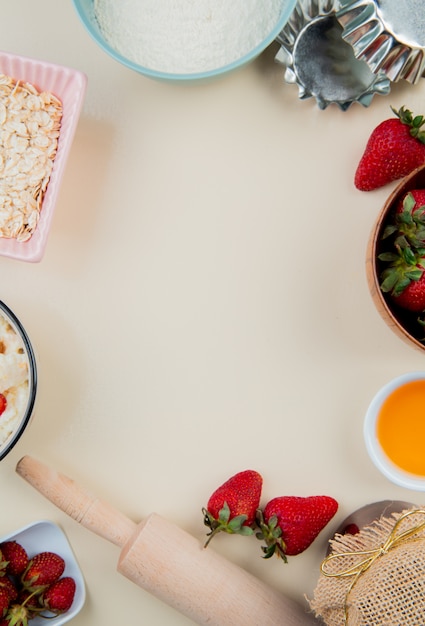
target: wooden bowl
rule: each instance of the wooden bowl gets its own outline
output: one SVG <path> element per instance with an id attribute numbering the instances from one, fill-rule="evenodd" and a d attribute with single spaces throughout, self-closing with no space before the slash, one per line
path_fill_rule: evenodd
<path id="1" fill-rule="evenodd" d="M 418 314 L 403 310 L 395 305 L 390 298 L 383 293 L 380 288 L 380 274 L 382 270 L 378 256 L 383 250 L 381 236 L 388 219 L 395 211 L 398 204 L 408 191 L 419 188 L 425 188 L 425 164 L 415 170 L 401 181 L 388 198 L 383 207 L 374 226 L 368 243 L 366 261 L 366 270 L 369 288 L 375 305 L 379 313 L 387 324 L 399 337 L 412 346 L 420 350 L 425 351 L 425 328 L 421 328 L 417 320 Z"/>

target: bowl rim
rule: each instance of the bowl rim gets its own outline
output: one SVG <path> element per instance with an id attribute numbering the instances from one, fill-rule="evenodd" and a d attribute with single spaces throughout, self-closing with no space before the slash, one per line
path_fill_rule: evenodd
<path id="1" fill-rule="evenodd" d="M 286 6 L 282 6 L 281 14 L 278 21 L 275 26 L 267 36 L 249 52 L 232 62 L 211 70 L 202 72 L 184 73 L 175 73 L 152 69 L 139 64 L 130 60 L 122 55 L 105 41 L 99 28 L 94 23 L 96 18 L 92 14 L 94 0 L 72 0 L 75 9 L 78 15 L 80 20 L 91 37 L 107 54 L 120 63 L 130 69 L 151 78 L 173 82 L 189 82 L 217 77 L 234 70 L 245 65 L 257 57 L 273 42 L 284 27 L 289 19 L 297 3 L 297 0 L 287 0 Z"/>
<path id="2" fill-rule="evenodd" d="M 0 315 L 2 315 L 12 322 L 13 327 L 22 339 L 28 360 L 29 370 L 29 379 L 30 385 L 28 402 L 23 416 L 13 435 L 5 445 L 3 449 L 0 448 L 0 461 L 12 450 L 23 434 L 33 414 L 37 394 L 38 380 L 38 373 L 35 353 L 32 344 L 26 331 L 18 317 L 4 302 L 0 300 Z"/>
<path id="3" fill-rule="evenodd" d="M 419 491 L 425 491 L 425 476 L 421 477 L 403 470 L 392 462 L 386 455 L 383 450 L 376 435 L 376 426 L 379 412 L 383 403 L 395 390 L 408 383 L 419 380 L 425 380 L 425 371 L 417 370 L 408 372 L 394 378 L 385 384 L 375 395 L 369 405 L 364 418 L 363 433 L 365 443 L 368 454 L 374 464 L 381 472 L 385 476 L 392 482 L 407 489 Z"/>

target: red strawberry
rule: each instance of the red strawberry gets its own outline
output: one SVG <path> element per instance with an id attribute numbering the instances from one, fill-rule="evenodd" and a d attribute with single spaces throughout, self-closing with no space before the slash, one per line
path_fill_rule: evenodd
<path id="1" fill-rule="evenodd" d="M 0 587 L 0 617 L 4 617 L 5 616 L 10 604 L 10 596 L 9 591 L 5 588 L 7 587 Z"/>
<path id="2" fill-rule="evenodd" d="M 357 524 L 353 523 L 350 523 L 345 526 L 341 534 L 349 534 L 354 535 L 359 533 L 361 531 L 360 530 Z"/>
<path id="3" fill-rule="evenodd" d="M 6 574 L 7 570 L 8 562 L 0 550 L 0 577 L 2 577 Z"/>
<path id="4" fill-rule="evenodd" d="M 377 256 L 383 266 L 381 274 L 381 291 L 390 295 L 398 306 L 414 312 L 419 312 L 425 310 L 425 278 L 424 274 L 425 264 L 425 190 L 419 189 L 407 193 L 398 207 L 392 221 L 387 224 L 383 232 L 382 241 L 387 248 Z"/>
<path id="5" fill-rule="evenodd" d="M 68 611 L 73 602 L 76 589 L 76 583 L 72 577 L 63 577 L 48 587 L 41 599 L 41 605 L 52 612 L 59 614 Z"/>
<path id="6" fill-rule="evenodd" d="M 7 573 L 13 576 L 20 576 L 26 568 L 29 561 L 27 552 L 22 545 L 15 541 L 11 540 L 12 541 L 7 541 L 0 544 L 0 550 L 4 559 L 8 562 L 6 568 Z"/>
<path id="7" fill-rule="evenodd" d="M 211 495 L 206 508 L 202 510 L 204 515 L 204 524 L 210 528 L 209 538 L 204 546 L 206 546 L 215 534 L 221 531 L 233 534 L 249 535 L 253 534 L 252 526 L 255 521 L 256 512 L 259 506 L 263 481 L 262 476 L 254 470 L 246 470 L 238 473 L 229 479 Z"/>
<path id="8" fill-rule="evenodd" d="M 416 210 L 421 207 L 425 207 L 425 189 L 413 189 L 406 193 L 403 199 L 401 200 L 397 209 L 397 212 L 402 213 L 404 206 L 404 202 L 408 194 L 412 195 L 415 201 L 415 205 L 414 210 Z M 413 210 L 413 206 L 412 208 L 411 210 Z M 423 212 L 424 208 L 422 211 Z"/>
<path id="9" fill-rule="evenodd" d="M 0 579 L 0 588 L 4 588 L 8 591 L 9 595 L 11 601 L 15 601 L 18 597 L 18 589 L 12 579 L 7 576 L 2 576 Z"/>
<path id="10" fill-rule="evenodd" d="M 2 415 L 6 409 L 7 407 L 7 400 L 5 396 L 1 393 L 0 394 L 0 415 Z"/>
<path id="11" fill-rule="evenodd" d="M 412 279 L 400 294 L 394 297 L 393 299 L 396 304 L 402 308 L 414 312 L 421 312 L 425 311 L 425 275 L 422 267 L 419 271 L 420 275 L 418 279 Z"/>
<path id="12" fill-rule="evenodd" d="M 307 497 L 284 496 L 275 498 L 268 502 L 263 512 L 258 512 L 257 522 L 260 529 L 257 538 L 264 540 L 267 544 L 262 548 L 266 559 L 274 554 L 281 557 L 287 562 L 286 555 L 296 555 L 307 549 L 320 532 L 327 524 L 337 511 L 338 507 L 337 501 L 328 496 L 313 496 Z"/>
<path id="13" fill-rule="evenodd" d="M 368 140 L 364 153 L 359 162 L 354 179 L 355 185 L 359 190 L 368 191 L 376 189 L 405 176 L 425 162 L 425 133 L 420 130 L 425 121 L 423 116 L 413 116 L 411 112 L 403 107 L 398 111 L 390 107 L 397 117 L 385 120 L 374 129 Z"/>
<path id="14" fill-rule="evenodd" d="M 23 574 L 21 580 L 25 588 L 32 590 L 41 590 L 59 579 L 65 568 L 65 564 L 64 559 L 55 553 L 47 551 L 44 551 L 31 558 L 26 569 Z"/>

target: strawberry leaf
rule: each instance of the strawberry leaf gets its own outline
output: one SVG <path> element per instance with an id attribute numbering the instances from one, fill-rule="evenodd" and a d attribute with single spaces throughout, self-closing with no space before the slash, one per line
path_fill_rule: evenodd
<path id="1" fill-rule="evenodd" d="M 416 250 L 417 254 L 420 254 L 421 252 L 420 248 L 422 248 L 425 242 L 425 229 L 421 228 L 417 231 L 416 236 L 413 236 L 409 237 L 409 241 L 411 246 L 413 246 Z"/>
<path id="2" fill-rule="evenodd" d="M 398 224 L 412 225 L 413 223 L 413 218 L 411 212 L 408 212 L 404 210 L 402 212 L 398 214 L 397 219 Z"/>
<path id="3" fill-rule="evenodd" d="M 403 201 L 403 210 L 408 212 L 411 213 L 415 205 L 415 200 L 413 194 L 409 191 Z"/>
<path id="4" fill-rule="evenodd" d="M 408 265 L 416 265 L 416 256 L 415 254 L 409 246 L 407 246 L 402 249 L 401 253 L 404 260 L 407 264 Z"/>
<path id="5" fill-rule="evenodd" d="M 244 524 L 249 516 L 243 514 L 237 515 L 231 518 L 231 512 L 227 502 L 224 502 L 222 507 L 218 513 L 217 519 L 206 509 L 201 509 L 204 517 L 204 524 L 210 528 L 210 532 L 206 534 L 208 538 L 204 545 L 206 547 L 214 536 L 220 532 L 225 532 L 229 534 L 239 534 L 244 536 L 253 535 L 253 529 L 249 526 Z"/>
<path id="6" fill-rule="evenodd" d="M 397 282 L 393 289 L 392 294 L 392 295 L 396 296 L 401 295 L 401 294 L 408 286 L 411 282 L 411 279 L 404 277 Z"/>
<path id="7" fill-rule="evenodd" d="M 394 114 L 399 118 L 400 122 L 410 127 L 410 135 L 415 138 L 419 140 L 421 143 L 425 143 L 425 133 L 420 130 L 425 120 L 423 116 L 415 116 L 414 118 L 412 112 L 407 109 L 403 105 L 398 111 L 392 107 L 391 108 Z"/>
<path id="8" fill-rule="evenodd" d="M 396 233 L 398 229 L 396 228 L 398 227 L 393 224 L 390 224 L 385 227 L 382 235 L 382 239 L 385 239 Z"/>
<path id="9" fill-rule="evenodd" d="M 399 293 L 406 288 L 409 283 L 410 285 L 410 279 L 405 279 L 398 274 L 397 271 L 389 270 L 384 272 L 382 276 L 383 280 L 381 284 L 381 290 L 385 293 Z"/>
<path id="10" fill-rule="evenodd" d="M 236 516 L 229 521 L 228 524 L 229 531 L 234 532 L 239 532 L 247 518 L 247 516 L 245 515 L 238 515 L 240 516 Z"/>
<path id="11" fill-rule="evenodd" d="M 219 512 L 219 518 L 218 516 L 219 521 L 223 523 L 227 523 L 229 521 L 230 515 L 230 509 L 227 503 L 228 502 L 224 502 L 222 509 Z"/>
<path id="12" fill-rule="evenodd" d="M 265 542 L 266 545 L 260 547 L 262 551 L 265 559 L 269 559 L 275 554 L 283 560 L 287 564 L 286 545 L 282 538 L 282 531 L 279 525 L 277 516 L 273 515 L 270 517 L 266 524 L 262 510 L 258 509 L 257 511 L 256 520 L 257 525 L 260 530 L 256 534 L 256 538 Z"/>
<path id="13" fill-rule="evenodd" d="M 400 255 L 393 252 L 388 251 L 379 254 L 378 257 L 379 260 L 390 263 L 396 262 L 400 257 Z"/>
<path id="14" fill-rule="evenodd" d="M 276 550 L 276 545 L 275 543 L 269 546 L 262 546 L 261 548 L 264 554 L 263 558 L 265 559 L 269 559 L 270 558 L 275 554 Z"/>
<path id="15" fill-rule="evenodd" d="M 408 271 L 407 271 L 404 276 L 412 281 L 416 281 L 420 279 L 423 273 L 423 270 L 419 269 L 414 270 Z"/>

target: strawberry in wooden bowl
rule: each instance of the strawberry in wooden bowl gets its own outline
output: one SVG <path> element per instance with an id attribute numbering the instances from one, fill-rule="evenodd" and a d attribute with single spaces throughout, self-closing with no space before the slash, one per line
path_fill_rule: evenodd
<path id="1" fill-rule="evenodd" d="M 392 330 L 403 339 L 420 350 L 425 350 L 425 165 L 421 165 L 402 180 L 386 201 L 376 222 L 369 241 L 367 256 L 367 276 L 372 297 L 378 311 Z"/>

